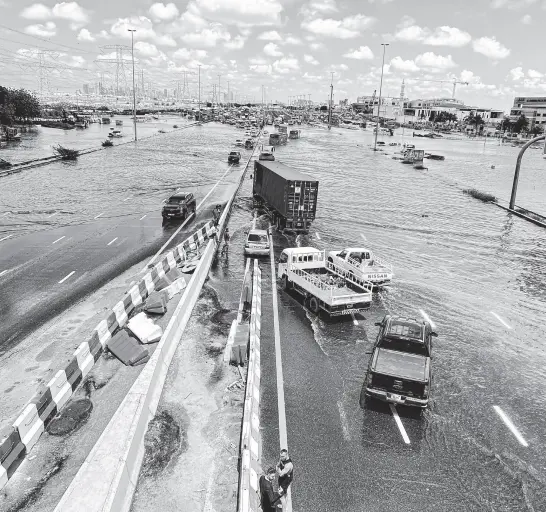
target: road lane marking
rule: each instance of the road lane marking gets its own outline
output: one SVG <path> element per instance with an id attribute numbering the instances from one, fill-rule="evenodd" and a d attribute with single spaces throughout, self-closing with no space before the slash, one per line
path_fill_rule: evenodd
<path id="1" fill-rule="evenodd" d="M 125 202 L 131 199 L 131 197 L 128 197 L 124 199 L 123 202 Z"/>
<path id="2" fill-rule="evenodd" d="M 492 311 L 490 313 L 502 324 L 508 329 L 512 329 L 512 327 L 508 324 L 496 313 Z"/>
<path id="3" fill-rule="evenodd" d="M 352 321 L 353 319 L 353 324 L 356 326 L 360 325 L 359 324 L 356 318 L 355 317 L 354 313 L 351 313 Z"/>
<path id="4" fill-rule="evenodd" d="M 59 238 L 53 242 L 51 243 L 54 244 L 55 244 L 61 240 L 65 238 L 65 236 L 63 236 Z"/>
<path id="5" fill-rule="evenodd" d="M 100 213 L 100 214 L 94 217 L 94 219 L 97 219 L 101 217 L 104 213 Z"/>
<path id="6" fill-rule="evenodd" d="M 5 238 L 0 239 L 0 242 L 4 240 L 8 239 L 13 236 L 11 234 L 4 237 Z"/>
<path id="7" fill-rule="evenodd" d="M 142 220 L 148 215 L 146 214 L 142 216 L 139 220 Z"/>
<path id="8" fill-rule="evenodd" d="M 317 239 L 320 240 L 321 240 L 321 238 L 318 232 L 316 234 Z"/>
<path id="9" fill-rule="evenodd" d="M 1 277 L 7 274 L 12 270 L 14 269 L 7 269 L 0 272 L 0 277 Z"/>
<path id="10" fill-rule="evenodd" d="M 395 406 L 393 405 L 395 404 L 389 404 L 392 413 L 396 423 L 401 433 L 403 439 L 406 444 L 410 444 L 410 440 L 407 434 L 399 416 Z"/>
<path id="11" fill-rule="evenodd" d="M 275 345 L 275 354 L 276 376 L 278 404 L 279 428 L 279 434 L 280 448 L 288 450 L 287 431 L 284 391 L 284 382 L 282 364 L 281 346 L 278 307 L 277 287 L 274 254 L 273 240 L 271 236 L 270 251 L 271 279 L 272 283 L 272 295 Z M 291 489 L 289 486 L 286 498 L 287 498 L 286 509 L 287 512 L 292 512 L 291 493 Z M 271 233 L 271 224 L 269 228 Z"/>
<path id="12" fill-rule="evenodd" d="M 62 284 L 63 283 L 72 276 L 75 272 L 76 271 L 73 271 L 71 272 L 60 281 L 59 282 L 58 284 Z"/>
<path id="13" fill-rule="evenodd" d="M 12 212 L 6 212 L 2 215 L 5 216 L 7 215 Z"/>
<path id="14" fill-rule="evenodd" d="M 50 218 L 58 214 L 58 212 L 54 212 L 54 213 L 48 216 L 48 218 Z"/>
<path id="15" fill-rule="evenodd" d="M 361 233 L 360 235 L 364 241 L 367 241 L 367 238 Z"/>
<path id="16" fill-rule="evenodd" d="M 435 324 L 434 323 L 427 314 L 426 312 L 425 312 L 421 309 L 419 309 L 419 311 L 422 317 L 430 324 L 432 328 L 435 328 Z"/>
<path id="17" fill-rule="evenodd" d="M 141 271 L 141 273 L 145 272 L 149 267 L 161 254 L 164 250 L 172 241 L 185 226 L 194 216 L 193 215 L 186 218 L 184 222 L 177 228 L 173 234 L 150 260 L 147 264 Z M 216 187 L 224 178 L 228 173 L 233 164 L 231 164 L 225 172 L 211 189 L 206 195 L 203 199 L 196 207 L 196 213 L 205 201 L 210 195 Z"/>
<path id="18" fill-rule="evenodd" d="M 114 239 L 110 241 L 107 245 L 108 246 L 115 242 L 118 238 L 119 237 L 115 237 Z"/>
<path id="19" fill-rule="evenodd" d="M 528 444 L 521 434 L 509 418 L 500 407 L 495 405 L 493 407 L 494 409 L 506 425 L 514 435 L 520 444 L 525 447 L 528 447 Z"/>
<path id="20" fill-rule="evenodd" d="M 350 441 L 351 440 L 349 430 L 348 422 L 345 411 L 343 407 L 343 405 L 341 401 L 337 401 L 337 406 L 339 411 L 341 423 L 343 434 L 343 436 L 346 441 Z"/>

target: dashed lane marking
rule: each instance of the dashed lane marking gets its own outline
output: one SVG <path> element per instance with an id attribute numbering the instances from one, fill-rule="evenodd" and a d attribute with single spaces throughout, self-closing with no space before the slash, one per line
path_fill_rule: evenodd
<path id="1" fill-rule="evenodd" d="M 321 239 L 320 235 L 317 231 L 316 236 L 319 241 L 321 240 Z"/>
<path id="2" fill-rule="evenodd" d="M 0 277 L 1 277 L 8 274 L 12 270 L 14 269 L 7 269 L 0 272 Z"/>
<path id="3" fill-rule="evenodd" d="M 61 280 L 60 280 L 58 284 L 62 284 L 63 283 L 68 279 L 74 274 L 75 274 L 75 271 L 73 271 L 71 272 Z"/>
<path id="4" fill-rule="evenodd" d="M 54 213 L 48 216 L 47 218 L 50 218 L 57 215 L 58 213 L 59 212 L 54 212 Z"/>
<path id="5" fill-rule="evenodd" d="M 490 313 L 504 326 L 508 329 L 512 329 L 512 327 L 507 323 L 496 313 L 492 311 Z"/>
<path id="6" fill-rule="evenodd" d="M 53 242 L 51 243 L 54 244 L 55 244 L 65 238 L 65 236 L 63 236 L 59 238 Z"/>
<path id="7" fill-rule="evenodd" d="M 104 213 L 100 213 L 100 214 L 94 217 L 94 219 L 97 219 L 101 217 Z"/>
<path id="8" fill-rule="evenodd" d="M 510 419 L 504 412 L 500 407 L 495 405 L 493 407 L 496 413 L 498 414 L 505 424 L 513 434 L 521 445 L 528 448 L 528 444 L 519 431 Z"/>
<path id="9" fill-rule="evenodd" d="M 389 404 L 392 413 L 396 423 L 399 429 L 403 439 L 406 444 L 410 444 L 410 440 L 403 425 L 398 413 L 394 404 Z"/>
<path id="10" fill-rule="evenodd" d="M 338 400 L 337 405 L 339 412 L 343 434 L 343 436 L 346 441 L 350 441 L 350 435 L 347 417 L 342 403 L 343 402 L 339 401 Z"/>
<path id="11" fill-rule="evenodd" d="M 116 237 L 108 243 L 107 246 L 109 246 L 113 243 L 119 238 L 117 237 Z"/>
<path id="12" fill-rule="evenodd" d="M 146 214 L 142 216 L 139 220 L 142 220 L 148 215 Z"/>
<path id="13" fill-rule="evenodd" d="M 12 212 L 6 212 L 1 216 L 5 216 L 11 213 Z"/>
<path id="14" fill-rule="evenodd" d="M 124 199 L 123 202 L 125 202 L 131 199 L 131 197 L 128 197 Z"/>
<path id="15" fill-rule="evenodd" d="M 364 241 L 367 241 L 367 238 L 361 233 L 360 235 Z"/>
<path id="16" fill-rule="evenodd" d="M 426 312 L 425 312 L 421 309 L 419 309 L 419 311 L 422 317 L 430 324 L 432 328 L 435 328 L 435 324 L 434 323 L 427 314 Z"/>
<path id="17" fill-rule="evenodd" d="M 8 235 L 0 239 L 0 242 L 8 239 L 12 237 L 11 233 L 10 235 Z"/>

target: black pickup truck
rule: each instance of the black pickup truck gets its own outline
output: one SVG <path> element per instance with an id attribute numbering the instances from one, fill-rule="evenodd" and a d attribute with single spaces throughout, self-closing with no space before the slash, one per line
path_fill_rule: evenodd
<path id="1" fill-rule="evenodd" d="M 426 408 L 429 402 L 431 387 L 431 361 L 432 337 L 438 336 L 432 329 L 429 323 L 406 318 L 387 315 L 382 322 L 376 323 L 380 328 L 372 353 L 361 395 L 361 406 L 364 407 L 367 401 L 372 398 L 395 404 Z"/>
<path id="2" fill-rule="evenodd" d="M 185 220 L 185 219 L 196 212 L 196 201 L 192 193 L 176 193 L 169 198 L 162 208 L 162 215 L 165 220 L 173 218 Z"/>

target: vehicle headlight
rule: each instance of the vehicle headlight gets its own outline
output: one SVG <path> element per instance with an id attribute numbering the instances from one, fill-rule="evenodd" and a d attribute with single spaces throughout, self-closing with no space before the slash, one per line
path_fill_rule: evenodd
<path id="1" fill-rule="evenodd" d="M 373 377 L 372 373 L 368 373 L 366 381 L 366 385 L 369 386 L 371 386 L 373 382 Z"/>
<path id="2" fill-rule="evenodd" d="M 429 385 L 427 384 L 426 383 L 424 387 L 423 396 L 426 398 L 428 398 L 429 392 Z"/>

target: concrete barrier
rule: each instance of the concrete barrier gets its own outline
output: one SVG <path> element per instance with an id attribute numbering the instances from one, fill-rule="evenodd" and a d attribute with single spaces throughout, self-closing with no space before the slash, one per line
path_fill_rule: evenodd
<path id="1" fill-rule="evenodd" d="M 261 272 L 258 266 L 258 261 L 254 260 L 252 305 L 250 327 L 250 342 L 248 366 L 240 447 L 240 454 L 241 460 L 239 478 L 238 512 L 258 512 L 260 503 L 259 488 L 259 475 L 261 471 L 260 461 L 261 453 L 261 442 L 259 414 L 261 369 L 260 354 L 261 310 Z"/>
<path id="2" fill-rule="evenodd" d="M 216 232 L 212 222 L 208 222 L 180 244 L 170 251 L 136 284 L 127 292 L 123 299 L 116 304 L 105 320 L 101 321 L 94 330 L 90 339 L 80 344 L 63 369 L 59 370 L 48 384 L 39 389 L 14 422 L 12 427 L 0 436 L 0 489 L 5 485 L 23 458 L 27 456 L 45 430 L 47 425 L 66 403 L 86 377 L 116 331 L 127 323 L 132 312 L 155 290 L 158 283 L 165 277 L 168 272 L 184 261 L 191 246 L 201 246 Z M 168 296 L 172 297 L 186 286 L 186 281 L 181 278 L 172 281 L 167 290 Z"/>

